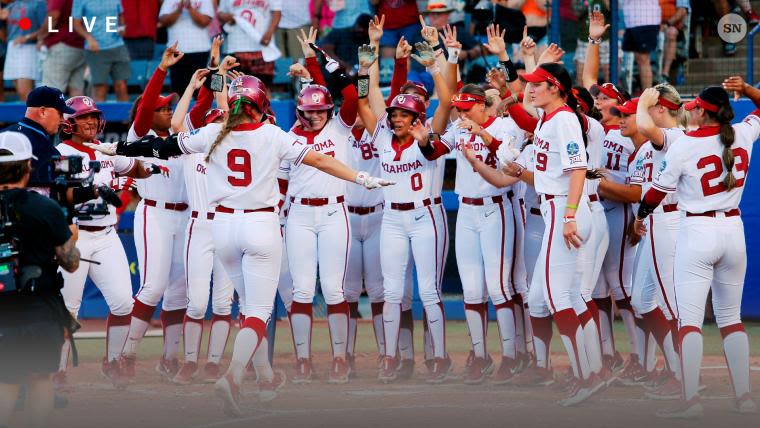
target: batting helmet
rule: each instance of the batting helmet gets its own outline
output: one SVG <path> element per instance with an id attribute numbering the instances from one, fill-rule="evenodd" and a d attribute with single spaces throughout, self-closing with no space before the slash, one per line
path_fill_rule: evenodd
<path id="1" fill-rule="evenodd" d="M 221 118 L 223 121 L 226 115 L 226 111 L 217 108 L 213 108 L 208 110 L 204 117 L 204 125 L 209 125 L 207 124 L 212 123 Z"/>
<path id="2" fill-rule="evenodd" d="M 84 96 L 74 96 L 64 102 L 67 106 L 75 110 L 75 112 L 70 114 L 64 114 L 64 124 L 62 130 L 65 133 L 71 135 L 75 133 L 75 118 L 90 114 L 97 114 L 98 118 L 98 124 L 97 133 L 99 134 L 103 131 L 106 122 L 103 115 L 102 111 L 98 109 L 94 101 L 90 97 Z"/>
<path id="3" fill-rule="evenodd" d="M 426 109 L 424 100 L 419 95 L 413 94 L 398 94 L 392 101 L 390 105 L 385 109 L 388 114 L 387 119 L 390 127 L 390 115 L 394 109 L 399 109 L 407 111 L 415 115 L 417 119 L 424 123 L 426 119 Z"/>
<path id="4" fill-rule="evenodd" d="M 230 105 L 234 105 L 240 100 L 253 104 L 263 115 L 269 108 L 269 100 L 266 91 L 265 85 L 257 78 L 253 76 L 246 75 L 236 78 L 231 83 L 228 92 L 228 101 Z"/>
<path id="5" fill-rule="evenodd" d="M 297 101 L 297 117 L 302 126 L 306 127 L 310 125 L 310 123 L 305 117 L 303 112 L 308 111 L 328 111 L 328 120 L 330 119 L 332 111 L 334 107 L 333 101 L 330 93 L 328 89 L 321 85 L 310 85 L 301 89 Z"/>

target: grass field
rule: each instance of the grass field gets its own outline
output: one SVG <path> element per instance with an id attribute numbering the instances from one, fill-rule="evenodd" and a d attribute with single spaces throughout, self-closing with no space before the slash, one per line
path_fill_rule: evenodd
<path id="1" fill-rule="evenodd" d="M 243 418 L 231 419 L 224 415 L 212 385 L 198 383 L 185 386 L 174 385 L 160 378 L 153 368 L 161 351 L 161 337 L 147 337 L 140 348 L 136 382 L 124 390 L 116 390 L 98 371 L 104 348 L 104 339 L 77 340 L 81 364 L 69 371 L 68 407 L 55 411 L 50 426 L 71 428 L 200 427 L 246 427 L 250 426 L 356 428 L 373 427 L 458 428 L 502 426 L 532 427 L 667 428 L 735 427 L 760 427 L 760 416 L 739 415 L 731 411 L 733 400 L 732 390 L 722 351 L 720 335 L 714 325 L 705 326 L 705 356 L 703 360 L 702 381 L 708 388 L 703 394 L 706 415 L 699 421 L 673 421 L 654 418 L 655 411 L 671 403 L 645 399 L 643 388 L 612 386 L 581 405 L 573 408 L 562 408 L 556 403 L 566 394 L 558 387 L 526 388 L 485 383 L 477 386 L 464 385 L 460 378 L 469 347 L 465 322 L 447 322 L 447 341 L 455 366 L 451 380 L 442 385 L 427 385 L 421 358 L 421 323 L 416 323 L 417 370 L 414 379 L 388 385 L 377 383 L 376 351 L 370 322 L 360 321 L 357 348 L 357 376 L 348 385 L 330 385 L 325 382 L 330 359 L 327 327 L 324 321 L 316 321 L 312 340 L 316 378 L 310 385 L 294 385 L 288 381 L 274 401 L 262 402 L 252 379 L 242 385 Z M 285 320 L 278 323 L 274 366 L 292 376 L 294 360 L 289 326 Z M 751 383 L 756 391 L 760 386 L 760 324 L 747 324 L 751 348 Z M 552 362 L 556 373 L 564 373 L 569 366 L 556 331 L 552 348 Z M 497 331 L 492 322 L 489 334 L 490 353 L 498 363 L 499 357 Z M 617 348 L 626 355 L 629 349 L 622 324 L 616 323 Z M 102 330 L 102 321 L 83 321 L 87 332 Z"/>

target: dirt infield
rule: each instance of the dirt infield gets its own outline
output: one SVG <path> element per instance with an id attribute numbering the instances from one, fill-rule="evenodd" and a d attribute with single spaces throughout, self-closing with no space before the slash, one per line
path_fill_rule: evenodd
<path id="1" fill-rule="evenodd" d="M 214 397 L 212 385 L 200 384 L 176 386 L 161 380 L 153 368 L 155 360 L 148 357 L 160 343 L 160 339 L 146 339 L 138 366 L 137 382 L 124 391 L 115 390 L 99 373 L 97 357 L 102 351 L 102 343 L 81 343 L 84 363 L 69 372 L 68 406 L 54 412 L 51 427 L 103 428 L 140 427 L 235 427 L 266 426 L 289 427 L 404 427 L 431 428 L 448 427 L 469 428 L 473 426 L 564 427 L 576 426 L 613 428 L 700 427 L 738 428 L 760 426 L 760 415 L 744 416 L 732 413 L 731 388 L 723 356 L 709 355 L 703 360 L 703 383 L 709 388 L 703 393 L 706 416 L 700 422 L 659 420 L 652 414 L 670 403 L 645 400 L 642 388 L 613 386 L 577 408 L 562 408 L 555 403 L 564 396 L 558 388 L 521 388 L 489 385 L 467 386 L 454 378 L 444 385 L 430 386 L 424 382 L 424 369 L 418 352 L 417 377 L 412 380 L 384 386 L 376 381 L 376 359 L 368 325 L 361 324 L 357 377 L 347 385 L 336 386 L 325 383 L 329 362 L 319 332 L 321 328 L 317 323 L 314 340 L 318 378 L 312 384 L 298 386 L 288 383 L 274 401 L 263 403 L 259 401 L 255 381 L 247 381 L 243 387 L 244 417 L 231 420 L 222 413 L 219 401 Z M 275 367 L 293 373 L 290 337 L 286 323 L 279 324 Z M 449 333 L 453 343 L 452 356 L 455 362 L 455 375 L 460 374 L 466 357 L 466 336 L 458 337 L 464 327 L 453 323 Z M 560 352 L 562 348 L 553 348 L 554 372 L 563 373 L 567 370 L 567 360 Z M 751 361 L 753 390 L 760 388 L 760 359 L 756 355 Z M 719 336 L 706 336 L 706 350 L 719 343 Z M 498 360 L 498 352 L 491 348 L 490 353 Z"/>

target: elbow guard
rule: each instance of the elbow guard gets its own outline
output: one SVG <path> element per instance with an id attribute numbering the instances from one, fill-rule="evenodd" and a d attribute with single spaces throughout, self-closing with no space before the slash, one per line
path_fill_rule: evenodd
<path id="1" fill-rule="evenodd" d="M 173 134 L 164 140 L 160 137 L 152 135 L 147 135 L 134 142 L 119 142 L 117 145 L 117 154 L 129 157 L 149 157 L 163 159 L 169 159 L 170 157 L 182 155 L 183 153 L 179 147 L 177 136 L 179 134 Z"/>

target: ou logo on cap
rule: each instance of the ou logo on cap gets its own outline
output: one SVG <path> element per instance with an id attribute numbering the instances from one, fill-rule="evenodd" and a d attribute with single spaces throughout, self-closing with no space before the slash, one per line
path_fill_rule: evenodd
<path id="1" fill-rule="evenodd" d="M 83 97 L 82 102 L 86 105 L 88 106 L 92 106 L 92 102 L 90 98 L 88 97 Z"/>
<path id="2" fill-rule="evenodd" d="M 403 96 L 399 96 L 398 98 L 398 102 L 400 103 L 404 103 L 405 101 L 405 97 Z"/>
<path id="3" fill-rule="evenodd" d="M 321 97 L 319 93 L 312 93 L 311 97 L 313 102 L 315 103 L 319 103 L 321 101 Z"/>

